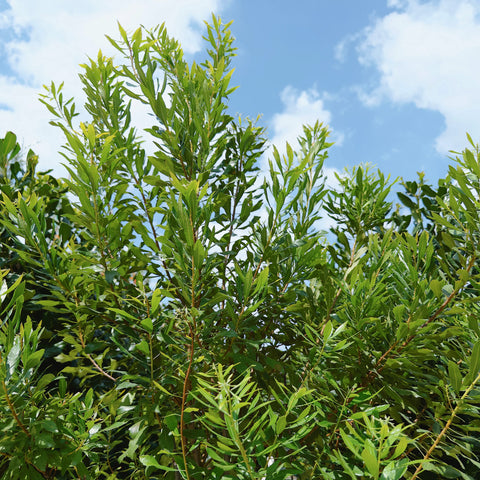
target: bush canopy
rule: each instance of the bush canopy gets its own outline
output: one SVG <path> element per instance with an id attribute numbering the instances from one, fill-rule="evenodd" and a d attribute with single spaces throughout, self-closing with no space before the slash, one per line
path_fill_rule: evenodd
<path id="1" fill-rule="evenodd" d="M 10 131 L 0 141 L 0 479 L 229 479 L 233 480 L 479 478 L 480 330 L 479 326 L 480 150 L 468 135 L 469 147 L 454 159 L 446 177 L 433 186 L 420 174 L 416 181 L 397 182 L 399 204 L 393 205 L 391 180 L 368 165 L 360 165 L 338 176 L 338 188 L 327 187 L 324 166 L 331 145 L 326 125 L 305 126 L 297 145 L 286 145 L 284 155 L 274 147 L 269 151 L 268 169 L 258 169 L 267 148 L 266 132 L 250 119 L 235 118 L 227 112 L 235 50 L 229 25 L 214 17 L 206 29 L 206 58 L 203 63 L 187 62 L 178 42 L 168 36 L 163 25 L 149 31 L 142 28 L 129 35 L 120 27 L 120 40 L 109 39 L 121 58 L 118 64 L 101 53 L 81 68 L 88 121 L 78 122 L 75 101 L 64 97 L 61 85 L 51 84 L 41 98 L 65 136 L 64 155 L 70 178 L 59 179 L 38 170 L 34 152 L 24 153 Z M 131 121 L 135 103 L 148 109 L 150 127 L 140 132 Z M 326 232 L 322 218 L 334 225 Z"/>

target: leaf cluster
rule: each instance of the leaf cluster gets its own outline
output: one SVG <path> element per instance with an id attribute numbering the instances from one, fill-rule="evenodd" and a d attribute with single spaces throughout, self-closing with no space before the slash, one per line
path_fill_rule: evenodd
<path id="1" fill-rule="evenodd" d="M 447 177 L 434 188 L 420 175 L 418 182 L 403 182 L 397 206 L 391 200 L 392 181 L 366 164 L 338 176 L 338 189 L 327 187 L 324 164 L 330 147 L 328 128 L 320 123 L 305 127 L 296 147 L 273 148 L 267 171 L 258 171 L 259 159 L 265 152 L 266 132 L 250 119 L 235 118 L 227 112 L 235 51 L 229 25 L 214 17 L 206 29 L 206 58 L 203 63 L 187 62 L 179 43 L 168 35 L 163 25 L 149 31 L 141 28 L 130 34 L 119 25 L 120 40 L 108 38 L 124 61 L 105 57 L 101 52 L 81 68 L 88 120 L 78 121 L 75 99 L 64 99 L 63 85 L 48 85 L 42 100 L 65 135 L 64 155 L 70 178 L 60 180 L 36 171 L 36 155 L 28 151 L 25 163 L 13 132 L 0 139 L 0 472 L 0 479 L 48 478 L 117 479 L 355 479 L 476 478 L 479 466 L 480 330 L 478 321 L 479 269 L 480 151 L 474 143 L 454 160 Z M 140 132 L 132 121 L 138 104 L 150 113 L 147 127 Z M 328 233 L 320 228 L 326 216 L 333 225 Z"/>

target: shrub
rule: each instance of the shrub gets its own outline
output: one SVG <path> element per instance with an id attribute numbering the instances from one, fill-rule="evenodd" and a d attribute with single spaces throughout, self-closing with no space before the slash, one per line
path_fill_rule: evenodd
<path id="1" fill-rule="evenodd" d="M 164 27 L 127 34 L 120 26 L 120 40 L 108 39 L 127 61 L 118 65 L 101 54 L 82 68 L 88 122 L 77 122 L 75 101 L 63 99 L 62 86 L 50 85 L 41 99 L 54 117 L 52 124 L 63 130 L 69 179 L 59 180 L 35 171 L 33 152 L 22 167 L 13 133 L 1 140 L 2 244 L 0 363 L 0 478 L 211 479 L 324 479 L 475 478 L 479 463 L 478 409 L 480 360 L 478 288 L 480 153 L 472 141 L 437 187 L 426 184 L 422 175 L 417 182 L 405 182 L 396 210 L 389 200 L 393 182 L 368 166 L 358 166 L 339 177 L 338 191 L 327 188 L 323 166 L 330 147 L 327 128 L 319 123 L 305 128 L 297 149 L 287 144 L 285 155 L 273 148 L 267 173 L 258 169 L 259 158 L 265 151 L 265 132 L 249 119 L 234 118 L 227 113 L 234 48 L 229 26 L 215 17 L 206 30 L 207 56 L 204 64 L 187 63 L 179 44 L 168 36 Z M 151 112 L 151 127 L 145 130 L 148 145 L 131 122 L 133 103 L 143 104 Z M 336 221 L 328 236 L 319 227 L 323 215 Z"/>

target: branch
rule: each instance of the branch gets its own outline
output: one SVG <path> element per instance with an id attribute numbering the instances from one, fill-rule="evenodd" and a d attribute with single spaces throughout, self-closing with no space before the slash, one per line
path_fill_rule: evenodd
<path id="1" fill-rule="evenodd" d="M 99 372 L 104 376 L 108 378 L 114 382 L 116 382 L 116 379 L 110 375 L 100 367 L 96 361 L 92 358 L 90 354 L 86 353 L 85 354 L 85 355 Z M 84 350 L 86 347 L 82 333 L 79 331 L 78 333 L 81 344 Z"/>
<path id="2" fill-rule="evenodd" d="M 463 394 L 454 410 L 452 412 L 447 422 L 442 430 L 430 448 L 425 455 L 422 462 L 418 466 L 416 470 L 410 480 L 415 480 L 423 468 L 424 462 L 429 459 L 434 450 L 435 450 L 446 433 L 450 427 L 456 416 L 458 412 L 463 405 L 464 400 L 467 398 L 472 389 L 473 389 L 480 379 L 480 372 L 473 382 L 469 386 Z"/>
<path id="3" fill-rule="evenodd" d="M 190 335 L 191 339 L 190 344 L 190 351 L 188 367 L 186 372 L 183 386 L 182 397 L 181 411 L 180 426 L 180 430 L 182 453 L 184 463 L 185 473 L 188 480 L 190 479 L 190 477 L 187 465 L 186 452 L 186 441 L 184 433 L 185 426 L 184 419 L 185 407 L 186 403 L 186 399 L 188 392 L 188 387 L 189 379 L 194 358 L 194 341 L 195 337 L 193 329 L 190 324 Z"/>
<path id="4" fill-rule="evenodd" d="M 396 352 L 395 352 L 395 347 L 399 344 L 396 340 L 390 347 L 379 359 L 371 370 L 367 374 L 361 384 L 362 386 L 366 386 L 372 379 L 382 371 L 385 366 L 385 360 L 392 356 L 393 351 L 397 357 L 415 338 L 419 333 L 423 329 L 438 318 L 442 314 L 445 309 L 457 295 L 461 289 L 462 289 L 466 282 L 464 282 L 455 289 L 452 292 L 444 301 L 440 307 L 412 334 L 402 343 Z M 472 256 L 467 267 L 467 272 L 470 272 L 474 265 L 476 260 L 476 256 Z"/>
<path id="5" fill-rule="evenodd" d="M 14 406 L 8 394 L 7 387 L 4 380 L 1 381 L 2 385 L 5 395 L 6 400 L 10 410 L 17 424 L 25 434 L 29 437 L 31 436 L 28 430 L 24 424 L 22 422 L 18 416 Z"/>

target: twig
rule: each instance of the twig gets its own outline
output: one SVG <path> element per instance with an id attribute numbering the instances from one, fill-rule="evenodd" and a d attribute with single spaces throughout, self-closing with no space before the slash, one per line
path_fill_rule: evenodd
<path id="1" fill-rule="evenodd" d="M 463 405 L 464 401 L 480 379 L 480 372 L 473 382 L 469 386 L 464 393 L 458 402 L 457 406 L 455 408 L 452 412 L 447 422 L 435 441 L 425 455 L 422 462 L 418 466 L 416 470 L 410 480 L 415 480 L 423 468 L 423 465 L 426 460 L 428 460 L 433 452 L 439 444 L 441 440 L 446 433 L 450 427 L 458 412 Z"/>
<path id="2" fill-rule="evenodd" d="M 30 437 L 31 436 L 28 430 L 24 424 L 22 422 L 18 416 L 14 406 L 8 394 L 7 387 L 4 380 L 2 380 L 2 385 L 9 408 L 17 424 L 28 437 Z"/>
<path id="3" fill-rule="evenodd" d="M 186 399 L 188 392 L 188 384 L 194 357 L 194 341 L 195 337 L 192 326 L 190 326 L 190 338 L 191 336 L 190 349 L 189 362 L 188 367 L 186 372 L 183 386 L 182 399 L 181 409 L 180 428 L 181 444 L 182 448 L 182 454 L 184 463 L 185 473 L 188 480 L 190 479 L 189 473 L 187 465 L 186 452 L 186 442 L 184 432 L 185 425 L 184 420 L 185 407 L 186 403 Z"/>
<path id="4" fill-rule="evenodd" d="M 110 375 L 100 367 L 96 361 L 92 358 L 90 354 L 86 353 L 85 354 L 85 355 L 99 372 L 104 376 L 108 378 L 114 382 L 116 382 L 116 379 Z M 81 331 L 79 331 L 78 334 L 82 346 L 84 350 L 86 347 Z"/>
<path id="5" fill-rule="evenodd" d="M 362 382 L 361 386 L 366 386 L 372 379 L 382 371 L 385 366 L 385 360 L 391 356 L 393 351 L 397 356 L 405 349 L 418 334 L 423 329 L 438 318 L 445 309 L 456 296 L 466 283 L 463 283 L 455 289 L 450 294 L 436 311 L 413 333 L 401 344 L 399 348 L 395 351 L 395 347 L 399 344 L 396 340 L 383 355 L 379 359 L 371 370 L 367 374 Z M 476 256 L 472 256 L 465 271 L 470 272 L 476 260 Z"/>

